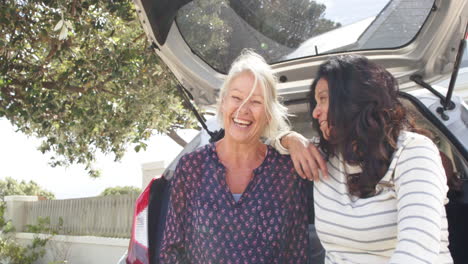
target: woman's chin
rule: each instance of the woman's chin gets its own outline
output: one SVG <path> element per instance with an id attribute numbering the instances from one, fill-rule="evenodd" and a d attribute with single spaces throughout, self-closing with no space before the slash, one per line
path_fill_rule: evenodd
<path id="1" fill-rule="evenodd" d="M 252 143 L 253 141 L 257 141 L 261 138 L 259 136 L 255 136 L 250 133 L 242 131 L 228 131 L 226 134 L 232 141 L 237 143 L 240 144 L 245 144 Z"/>
<path id="2" fill-rule="evenodd" d="M 329 132 L 327 131 L 322 131 L 324 130 L 321 131 L 322 133 L 323 138 L 327 141 L 329 140 Z"/>

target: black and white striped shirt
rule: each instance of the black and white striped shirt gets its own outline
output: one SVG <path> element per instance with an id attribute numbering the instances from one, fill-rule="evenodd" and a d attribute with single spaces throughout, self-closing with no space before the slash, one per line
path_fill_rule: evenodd
<path id="1" fill-rule="evenodd" d="M 391 164 L 386 174 L 376 187 L 376 195 L 369 198 L 359 198 L 349 194 L 346 184 L 346 172 L 354 169 L 340 161 L 339 157 L 330 157 L 328 164 L 329 177 L 316 183 L 314 188 L 315 210 L 315 223 L 319 238 L 326 251 L 326 263 L 370 263 L 374 264 L 383 263 L 438 263 L 453 263 L 448 247 L 448 230 L 446 214 L 444 205 L 448 202 L 446 195 L 448 189 L 445 174 L 437 147 L 427 138 L 419 134 L 408 132 L 402 132 L 399 138 L 397 150 L 394 154 Z"/>

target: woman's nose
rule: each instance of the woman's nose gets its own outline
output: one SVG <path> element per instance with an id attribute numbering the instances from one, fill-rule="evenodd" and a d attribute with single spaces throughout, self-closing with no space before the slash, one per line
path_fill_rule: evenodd
<path id="1" fill-rule="evenodd" d="M 312 114 L 312 116 L 314 119 L 318 119 L 319 117 L 320 111 L 318 105 L 314 107 Z"/>
<path id="2" fill-rule="evenodd" d="M 250 110 L 250 106 L 249 103 L 245 103 L 245 104 L 240 106 L 237 111 L 239 115 L 240 114 L 248 114 Z"/>

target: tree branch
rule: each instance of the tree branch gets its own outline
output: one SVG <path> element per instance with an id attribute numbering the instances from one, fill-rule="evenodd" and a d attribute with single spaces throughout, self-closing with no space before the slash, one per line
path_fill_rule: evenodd
<path id="1" fill-rule="evenodd" d="M 185 147 L 187 144 L 187 142 L 182 138 L 173 130 L 171 129 L 165 134 L 167 135 L 178 144 L 183 147 Z"/>
<path id="2" fill-rule="evenodd" d="M 76 13 L 76 0 L 73 0 L 71 10 L 71 16 L 74 17 L 75 17 Z"/>
<path id="3" fill-rule="evenodd" d="M 134 39 L 133 40 L 132 42 L 134 43 L 138 41 L 140 39 L 144 37 L 145 37 L 145 33 L 143 31 L 143 33 L 139 35 L 139 36 Z"/>
<path id="4" fill-rule="evenodd" d="M 50 59 L 55 55 L 58 49 L 58 45 L 53 41 L 52 40 L 51 47 L 51 48 L 48 54 L 44 60 L 44 63 L 42 64 L 46 64 L 49 63 Z"/>

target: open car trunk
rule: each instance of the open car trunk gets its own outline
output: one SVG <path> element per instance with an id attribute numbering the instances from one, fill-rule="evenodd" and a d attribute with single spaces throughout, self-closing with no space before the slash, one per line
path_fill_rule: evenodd
<path id="1" fill-rule="evenodd" d="M 388 69 L 398 80 L 401 90 L 400 99 L 420 126 L 432 132 L 434 141 L 442 154 L 446 171 L 451 177 L 449 196 L 450 202 L 446 207 L 449 226 L 450 251 L 456 264 L 468 264 L 468 227 L 468 172 L 468 106 L 458 97 L 453 98 L 454 107 L 443 111 L 444 116 L 437 111 L 445 105 L 447 90 L 435 88 L 436 92 L 426 90 L 421 86 L 450 78 L 456 64 L 460 40 L 464 38 L 468 20 L 468 1 L 430 0 L 363 0 L 359 4 L 345 0 L 320 0 L 314 1 L 292 0 L 241 0 L 134 0 L 143 27 L 155 51 L 169 67 L 181 84 L 193 97 L 193 103 L 212 110 L 220 88 L 231 63 L 243 48 L 249 48 L 264 56 L 279 78 L 278 92 L 292 115 L 291 121 L 294 130 L 308 137 L 317 135 L 311 126 L 311 119 L 306 101 L 306 96 L 319 65 L 332 55 L 353 53 L 363 55 Z M 156 263 L 162 238 L 167 208 L 170 181 L 178 160 L 182 154 L 208 143 L 209 134 L 203 130 L 168 167 L 162 178 L 153 180 L 138 201 L 127 263 Z M 325 28 L 315 27 L 319 23 L 326 24 Z M 217 130 L 216 125 L 209 125 L 211 131 Z M 464 63 L 468 63 L 468 58 L 464 58 Z M 442 96 L 435 96 L 437 91 Z"/>
<path id="2" fill-rule="evenodd" d="M 453 180 L 449 183 L 450 189 L 448 194 L 449 202 L 446 206 L 449 229 L 450 250 L 455 264 L 468 264 L 468 252 L 465 248 L 468 243 L 468 230 L 465 226 L 468 222 L 468 164 L 466 150 L 458 140 L 453 141 L 454 136 L 431 112 L 427 107 L 411 94 L 402 92 L 400 98 L 412 117 L 417 121 L 417 125 L 428 130 L 433 134 L 432 138 L 447 160 L 444 165 L 447 173 L 452 173 Z M 153 180 L 148 187 L 147 199 L 148 243 L 148 263 L 158 263 L 157 258 L 160 249 L 168 206 L 170 180 L 178 160 L 177 158 L 169 167 L 161 178 Z M 295 130 L 309 137 L 316 135 L 316 131 L 311 129 L 308 105 L 304 102 L 287 106 L 297 114 L 290 120 Z M 184 149 L 184 153 L 207 143 L 208 133 L 202 133 L 190 144 L 189 148 Z M 313 224 L 313 208 L 309 208 L 309 222 Z M 308 195 L 313 200 L 313 194 Z M 432 97 L 428 92 L 427 96 Z M 200 141 L 200 137 L 205 138 Z"/>

